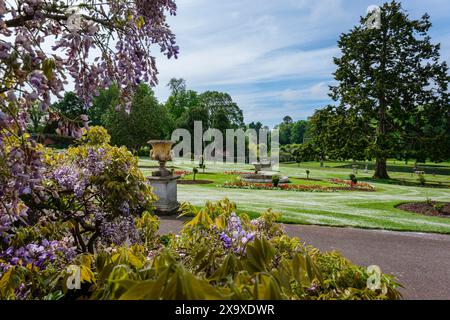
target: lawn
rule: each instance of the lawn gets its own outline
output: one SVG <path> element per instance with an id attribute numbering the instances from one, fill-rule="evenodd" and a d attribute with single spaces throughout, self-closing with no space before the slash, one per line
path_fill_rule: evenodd
<path id="1" fill-rule="evenodd" d="M 435 201 L 450 201 L 450 187 L 444 188 L 426 188 L 418 186 L 400 185 L 385 181 L 379 182 L 370 181 L 371 172 L 365 175 L 364 170 L 359 170 L 358 175 L 359 180 L 368 180 L 378 190 L 374 192 L 348 192 L 344 191 L 329 193 L 299 192 L 272 190 L 258 190 L 224 189 L 219 186 L 227 181 L 233 181 L 234 176 L 224 174 L 225 171 L 251 171 L 253 166 L 247 165 L 219 164 L 220 165 L 207 164 L 206 174 L 198 173 L 196 179 L 211 180 L 215 182 L 208 185 L 178 185 L 178 201 L 188 201 L 195 205 L 203 205 L 206 200 L 218 200 L 227 197 L 238 204 L 239 210 L 255 216 L 266 209 L 271 208 L 282 213 L 282 221 L 286 223 L 307 224 L 334 226 L 347 226 L 360 228 L 443 233 L 450 234 L 450 218 L 431 217 L 405 212 L 395 208 L 399 203 L 415 201 L 426 201 L 428 197 Z M 306 163 L 299 166 L 295 164 L 280 165 L 280 173 L 289 176 L 294 183 L 309 184 L 329 184 L 325 181 L 319 182 L 302 180 L 306 177 L 306 169 L 310 170 L 310 177 L 314 179 L 346 178 L 353 171 L 345 167 L 346 163 L 326 163 L 326 168 L 320 168 L 317 163 Z M 401 181 L 416 183 L 417 178 L 406 172 L 390 172 L 391 178 Z M 445 185 L 450 184 L 450 176 L 426 174 L 427 182 Z M 152 170 L 150 167 L 157 164 L 143 157 L 140 162 L 144 174 L 149 175 Z M 193 165 L 181 165 L 176 168 L 187 170 L 192 170 Z M 450 168 L 449 164 L 445 164 L 443 169 Z"/>

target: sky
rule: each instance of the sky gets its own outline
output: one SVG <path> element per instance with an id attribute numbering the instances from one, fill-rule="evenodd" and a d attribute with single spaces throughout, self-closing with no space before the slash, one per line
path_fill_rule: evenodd
<path id="1" fill-rule="evenodd" d="M 167 83 L 172 78 L 185 78 L 189 89 L 201 92 L 211 90 L 228 92 L 244 112 L 245 122 L 259 121 L 271 127 L 280 122 L 284 116 L 289 115 L 295 120 L 307 119 L 315 110 L 332 102 L 328 96 L 328 86 L 333 84 L 332 74 L 335 70 L 332 58 L 339 55 L 337 44 L 340 34 L 347 32 L 355 25 L 359 24 L 360 16 L 365 15 L 369 6 L 383 4 L 374 0 L 190 0 L 177 0 L 177 15 L 168 19 L 172 31 L 176 34 L 180 52 L 179 58 L 169 60 L 156 53 L 160 84 L 154 89 L 160 101 L 165 101 L 169 94 Z M 419 18 L 425 13 L 430 14 L 433 27 L 430 33 L 434 42 L 442 44 L 442 59 L 450 63 L 450 0 L 403 0 L 403 6 L 412 18 Z"/>

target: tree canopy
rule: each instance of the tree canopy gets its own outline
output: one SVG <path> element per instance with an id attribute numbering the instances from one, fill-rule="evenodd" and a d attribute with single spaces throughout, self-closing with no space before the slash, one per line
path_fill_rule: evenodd
<path id="1" fill-rule="evenodd" d="M 159 104 L 151 89 L 148 85 L 140 84 L 134 94 L 131 107 L 129 111 L 123 105 L 115 106 L 116 97 L 114 97 L 116 90 L 115 86 L 111 86 L 112 93 L 105 93 L 105 97 L 112 97 L 112 102 L 102 120 L 104 125 L 110 134 L 112 144 L 120 146 L 123 145 L 136 152 L 141 148 L 147 145 L 148 140 L 153 139 L 163 139 L 167 137 L 168 133 L 168 116 L 165 107 Z M 104 99 L 99 99 L 94 101 L 104 102 Z"/>
<path id="2" fill-rule="evenodd" d="M 360 157 L 353 152 L 354 148 L 351 144 L 338 142 L 340 137 L 352 136 L 352 141 L 359 140 L 365 148 L 367 158 L 376 158 L 375 178 L 388 178 L 386 163 L 387 158 L 397 156 L 427 158 L 437 162 L 450 155 L 450 109 L 448 84 L 449 80 L 447 63 L 440 60 L 440 45 L 432 43 L 428 33 L 432 25 L 429 15 L 425 14 L 419 19 L 412 19 L 402 8 L 400 3 L 393 1 L 381 6 L 381 29 L 367 27 L 366 23 L 369 17 L 361 17 L 361 23 L 346 34 L 342 34 L 338 43 L 342 55 L 334 59 L 337 68 L 334 74 L 337 84 L 331 88 L 331 97 L 339 103 L 338 107 L 320 111 L 313 119 L 322 119 L 335 114 L 335 119 L 331 121 L 332 125 L 316 132 L 319 140 L 326 141 L 326 153 L 343 158 Z M 355 131 L 355 126 L 362 122 L 364 125 Z"/>

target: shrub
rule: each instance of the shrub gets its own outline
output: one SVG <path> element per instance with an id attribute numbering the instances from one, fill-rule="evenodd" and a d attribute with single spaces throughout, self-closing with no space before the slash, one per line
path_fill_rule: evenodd
<path id="1" fill-rule="evenodd" d="M 437 203 L 433 205 L 433 207 L 437 212 L 442 213 L 444 212 L 445 204 L 441 203 Z"/>
<path id="2" fill-rule="evenodd" d="M 204 156 L 202 155 L 201 154 L 199 164 L 199 168 L 203 170 L 203 173 L 205 173 L 206 166 Z"/>
<path id="3" fill-rule="evenodd" d="M 424 174 L 423 173 L 419 173 L 421 174 L 418 174 L 418 179 L 421 186 L 425 186 L 426 184 L 426 179 Z"/>
<path id="4" fill-rule="evenodd" d="M 272 184 L 276 189 L 278 186 L 280 181 L 280 177 L 278 175 L 274 175 L 273 177 L 272 175 Z"/>
<path id="5" fill-rule="evenodd" d="M 150 153 L 150 146 L 145 146 L 140 148 L 137 154 L 140 157 L 149 157 Z"/>
<path id="6" fill-rule="evenodd" d="M 193 179 L 195 182 L 196 178 L 196 174 L 198 173 L 198 169 L 194 167 L 192 173 L 193 171 Z"/>
<path id="7" fill-rule="evenodd" d="M 12 249 L 21 245 L 47 240 L 51 241 L 65 239 L 67 246 L 76 248 L 78 252 L 93 252 L 99 247 L 113 243 L 117 245 L 127 241 L 135 242 L 137 235 L 132 220 L 144 212 L 152 210 L 152 203 L 156 199 L 138 167 L 138 160 L 125 148 L 111 147 L 108 142 L 110 138 L 105 129 L 98 127 L 93 127 L 79 139 L 80 146 L 70 147 L 65 153 L 59 153 L 49 149 L 43 149 L 44 168 L 42 185 L 37 192 L 26 192 L 20 197 L 28 213 L 15 225 L 15 229 L 3 236 L 3 243 L 9 243 Z M 50 239 L 43 237 L 42 231 L 57 226 L 57 235 L 49 233 Z M 23 231 L 27 234 L 27 238 L 23 239 Z"/>
<path id="8" fill-rule="evenodd" d="M 352 184 L 352 186 L 354 186 L 358 184 L 358 180 L 355 174 L 350 174 L 349 177 Z"/>
<path id="9" fill-rule="evenodd" d="M 158 219 L 147 213 L 133 220 L 140 240 L 133 244 L 105 247 L 94 253 L 83 253 L 69 259 L 72 266 L 80 269 L 81 290 L 69 290 L 68 285 L 67 257 L 54 258 L 55 263 L 43 264 L 17 265 L 0 268 L 0 299 L 223 299 L 306 299 L 310 300 L 331 299 L 397 299 L 401 297 L 397 289 L 399 285 L 392 276 L 382 274 L 380 289 L 372 291 L 366 286 L 369 275 L 363 267 L 356 266 L 335 252 L 323 253 L 311 247 L 305 247 L 299 239 L 287 236 L 278 221 L 280 215 L 269 210 L 256 219 L 251 220 L 246 214 L 237 215 L 235 204 L 226 199 L 215 203 L 209 201 L 202 209 L 186 204 L 185 209 L 196 214 L 194 218 L 184 226 L 179 235 L 157 236 Z M 59 242 L 37 244 L 44 246 L 53 246 L 53 252 L 58 251 Z"/>

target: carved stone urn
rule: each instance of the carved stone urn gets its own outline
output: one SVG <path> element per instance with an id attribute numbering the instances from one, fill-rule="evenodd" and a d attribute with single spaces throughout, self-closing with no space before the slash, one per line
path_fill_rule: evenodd
<path id="1" fill-rule="evenodd" d="M 174 143 L 173 141 L 159 140 L 150 140 L 149 142 L 152 147 L 150 154 L 150 158 L 159 162 L 159 167 L 158 171 L 151 172 L 153 176 L 170 176 L 171 172 L 167 170 L 166 166 L 166 162 L 172 160 L 172 152 L 171 150 Z"/>
<path id="2" fill-rule="evenodd" d="M 153 188 L 153 191 L 159 198 L 155 204 L 155 213 L 159 215 L 171 215 L 177 212 L 180 204 L 177 200 L 177 180 L 180 176 L 173 175 L 171 171 L 167 170 L 166 166 L 166 162 L 172 160 L 172 153 L 171 149 L 174 143 L 173 141 L 157 140 L 152 140 L 148 142 L 151 144 L 152 148 L 150 155 L 151 159 L 159 162 L 159 166 L 158 170 L 154 171 L 151 176 L 147 177 L 147 179 Z"/>

